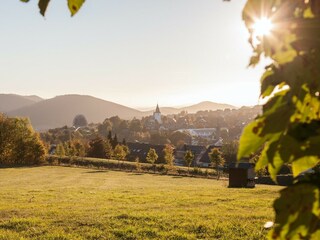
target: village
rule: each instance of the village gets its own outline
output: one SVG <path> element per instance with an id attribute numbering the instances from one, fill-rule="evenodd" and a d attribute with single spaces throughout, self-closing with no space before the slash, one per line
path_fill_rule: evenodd
<path id="1" fill-rule="evenodd" d="M 158 156 L 157 163 L 165 163 L 163 148 L 167 145 L 171 145 L 174 150 L 174 164 L 178 166 L 185 166 L 184 156 L 187 151 L 191 151 L 194 156 L 191 167 L 210 167 L 210 161 L 208 154 L 214 147 L 219 149 L 223 152 L 227 165 L 236 161 L 236 157 L 239 137 L 244 126 L 256 116 L 260 110 L 259 106 L 251 108 L 216 110 L 218 111 L 201 111 L 194 114 L 189 114 L 186 112 L 182 112 L 176 115 L 171 115 L 163 116 L 158 105 L 152 115 L 141 119 L 123 120 L 116 116 L 105 119 L 103 123 L 87 123 L 86 117 L 80 114 L 75 116 L 72 127 L 65 127 L 54 129 L 41 133 L 41 137 L 48 147 L 49 153 L 56 154 L 62 147 L 65 155 L 88 156 L 90 142 L 97 142 L 97 139 L 106 140 L 115 148 L 117 144 L 126 145 L 128 149 L 125 159 L 129 161 L 134 161 L 138 158 L 141 162 L 145 162 L 149 149 L 155 149 Z M 90 155 L 105 158 L 108 156 L 112 158 L 112 154 L 101 155 Z M 76 150 L 69 150 L 73 148 Z"/>

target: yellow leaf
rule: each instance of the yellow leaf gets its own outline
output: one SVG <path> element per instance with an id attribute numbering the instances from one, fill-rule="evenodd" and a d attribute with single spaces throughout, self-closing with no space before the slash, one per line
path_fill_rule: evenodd
<path id="1" fill-rule="evenodd" d="M 311 7 L 308 7 L 304 12 L 303 14 L 304 18 L 314 18 L 315 17 L 313 13 L 312 12 Z"/>
<path id="2" fill-rule="evenodd" d="M 81 7 L 82 5 L 85 1 L 86 0 L 68 0 L 68 6 L 71 13 L 71 16 L 75 15 Z"/>
<path id="3" fill-rule="evenodd" d="M 294 177 L 295 177 L 300 174 L 300 173 L 309 169 L 315 166 L 319 161 L 319 159 L 315 156 L 308 156 L 304 157 L 294 161 L 292 164 L 292 169 Z"/>
<path id="4" fill-rule="evenodd" d="M 292 49 L 293 50 L 289 50 L 284 52 L 279 52 L 273 55 L 272 58 L 273 59 L 279 64 L 283 64 L 293 61 L 293 59 L 297 56 L 297 52 L 296 51 Z"/>

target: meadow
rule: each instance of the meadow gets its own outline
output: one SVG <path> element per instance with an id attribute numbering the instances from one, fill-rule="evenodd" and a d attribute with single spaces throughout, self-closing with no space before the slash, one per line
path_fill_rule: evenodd
<path id="1" fill-rule="evenodd" d="M 272 201 L 278 194 L 280 187 L 276 186 L 257 185 L 255 189 L 233 189 L 227 187 L 228 181 L 220 180 L 150 174 L 143 174 L 126 172 L 53 166 L 26 168 L 12 168 L 0 169 L 0 240 L 22 239 L 131 239 L 264 239 L 266 232 L 263 228 L 264 223 L 273 219 Z"/>

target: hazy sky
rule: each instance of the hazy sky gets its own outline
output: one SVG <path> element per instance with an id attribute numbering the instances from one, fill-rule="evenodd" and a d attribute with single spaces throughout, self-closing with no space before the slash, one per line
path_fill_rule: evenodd
<path id="1" fill-rule="evenodd" d="M 71 19 L 65 0 L 51 0 L 45 19 L 38 13 L 37 0 L 32 0 L 28 5 L 17 0 L 1 0 L 0 9 L 0 93 L 14 93 L 26 95 L 35 94 L 45 98 L 71 93 L 87 94 L 132 107 L 163 106 L 185 105 L 206 100 L 233 104 L 237 106 L 258 104 L 259 78 L 262 72 L 262 65 L 254 69 L 246 68 L 252 51 L 247 41 L 247 33 L 241 18 L 241 10 L 246 0 L 234 0 L 230 2 L 219 0 L 87 0 L 77 15 Z"/>

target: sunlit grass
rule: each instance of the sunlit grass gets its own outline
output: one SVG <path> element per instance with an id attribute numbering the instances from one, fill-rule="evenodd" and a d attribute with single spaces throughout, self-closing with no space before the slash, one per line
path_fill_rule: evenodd
<path id="1" fill-rule="evenodd" d="M 265 222 L 273 219 L 272 202 L 280 187 L 270 186 L 258 186 L 254 189 L 228 189 L 226 181 L 191 178 L 182 178 L 149 174 L 139 175 L 131 173 L 60 167 L 41 167 L 37 168 L 0 169 L 0 239 L 263 239 L 265 234 L 262 226 Z"/>

